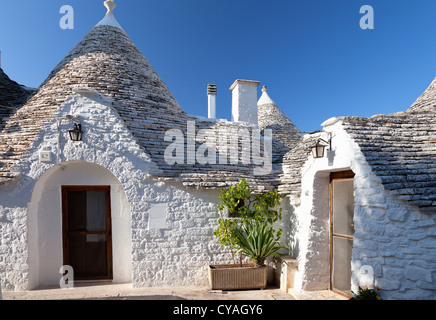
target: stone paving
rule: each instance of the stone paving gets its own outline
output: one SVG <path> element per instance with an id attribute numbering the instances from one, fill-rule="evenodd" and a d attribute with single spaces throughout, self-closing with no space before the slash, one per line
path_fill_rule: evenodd
<path id="1" fill-rule="evenodd" d="M 35 290 L 23 292 L 3 292 L 3 299 L 6 300 L 191 300 L 189 301 L 198 300 L 347 300 L 346 298 L 330 291 L 324 291 L 300 293 L 292 292 L 289 294 L 285 293 L 278 288 L 269 288 L 265 290 L 218 291 L 211 291 L 206 288 L 188 287 L 154 288 L 132 288 L 131 284 L 93 283 L 76 283 L 75 287 L 70 289 L 61 289 L 53 287 L 42 287 Z"/>

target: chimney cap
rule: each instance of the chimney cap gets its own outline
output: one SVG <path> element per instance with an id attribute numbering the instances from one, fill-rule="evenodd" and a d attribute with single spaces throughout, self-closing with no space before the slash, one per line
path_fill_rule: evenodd
<path id="1" fill-rule="evenodd" d="M 261 82 L 257 81 L 249 80 L 237 79 L 230 88 L 230 89 L 228 90 L 233 91 L 238 84 L 254 85 L 259 86 Z"/>
<path id="2" fill-rule="evenodd" d="M 207 93 L 209 95 L 217 95 L 217 85 L 215 84 L 208 84 Z"/>

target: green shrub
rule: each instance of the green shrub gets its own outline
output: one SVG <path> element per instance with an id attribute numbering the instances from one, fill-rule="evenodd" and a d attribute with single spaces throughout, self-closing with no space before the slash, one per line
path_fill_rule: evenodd
<path id="1" fill-rule="evenodd" d="M 381 300 L 381 298 L 377 289 L 372 289 L 359 287 L 358 290 L 357 294 L 353 292 L 354 296 L 353 295 L 353 300 Z"/>

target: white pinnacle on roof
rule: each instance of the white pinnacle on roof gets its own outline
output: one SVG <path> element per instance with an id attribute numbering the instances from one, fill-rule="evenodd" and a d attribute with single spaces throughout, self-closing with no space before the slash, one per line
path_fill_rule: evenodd
<path id="1" fill-rule="evenodd" d="M 268 92 L 267 86 L 263 86 L 262 92 L 264 93 L 262 95 L 258 102 L 258 105 L 262 105 L 271 104 L 276 105 L 274 101 L 270 98 L 267 92 Z"/>
<path id="2" fill-rule="evenodd" d="M 123 29 L 116 19 L 113 13 L 113 11 L 116 7 L 116 5 L 113 0 L 108 0 L 104 2 L 105 8 L 106 6 L 107 10 L 106 16 L 95 26 L 99 26 L 106 25 L 116 27 L 124 31 Z"/>
<path id="3" fill-rule="evenodd" d="M 258 124 L 260 129 L 262 130 L 271 126 L 280 126 L 284 127 L 281 130 L 286 127 L 286 131 L 290 133 L 295 133 L 299 134 L 300 132 L 293 122 L 291 121 L 268 95 L 268 90 L 265 85 L 262 90 L 263 93 L 261 97 L 258 102 Z"/>

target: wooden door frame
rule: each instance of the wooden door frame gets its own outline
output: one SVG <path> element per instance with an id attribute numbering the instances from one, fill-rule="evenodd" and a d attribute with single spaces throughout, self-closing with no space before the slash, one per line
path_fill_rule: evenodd
<path id="1" fill-rule="evenodd" d="M 342 291 L 334 290 L 333 287 L 332 275 L 333 271 L 333 181 L 347 180 L 354 179 L 355 175 L 354 171 L 348 170 L 349 171 L 335 172 L 330 173 L 330 178 L 329 193 L 330 191 L 329 200 L 330 204 L 329 205 L 330 232 L 329 242 L 330 248 L 330 280 L 330 290 L 350 298 L 350 296 Z"/>
<path id="2" fill-rule="evenodd" d="M 113 280 L 113 263 L 112 240 L 111 205 L 111 199 L 110 194 L 111 186 L 91 186 L 87 185 L 79 186 L 70 186 L 66 185 L 61 187 L 62 199 L 62 217 L 63 261 L 64 265 L 69 265 L 69 247 L 68 224 L 68 192 L 73 191 L 106 191 L 106 232 L 95 232 L 95 234 L 105 234 L 107 241 L 107 276 L 103 277 L 75 277 L 75 280 Z"/>

